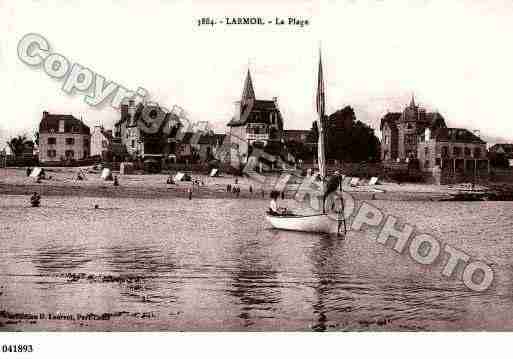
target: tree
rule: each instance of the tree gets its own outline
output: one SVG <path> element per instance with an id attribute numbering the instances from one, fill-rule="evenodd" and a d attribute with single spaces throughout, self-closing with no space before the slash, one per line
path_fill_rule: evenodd
<path id="1" fill-rule="evenodd" d="M 16 137 L 11 138 L 7 143 L 10 149 L 12 154 L 17 157 L 22 155 L 26 147 L 34 143 L 26 138 L 28 137 L 24 134 L 25 135 L 19 135 Z"/>
<path id="2" fill-rule="evenodd" d="M 329 115 L 325 122 L 326 150 L 326 158 L 333 159 L 349 162 L 375 161 L 380 159 L 379 149 L 380 144 L 379 140 L 375 135 L 373 129 L 361 121 L 357 121 L 354 111 L 349 105 Z M 311 132 L 312 139 L 317 142 L 318 136 L 317 122 L 314 122 Z"/>

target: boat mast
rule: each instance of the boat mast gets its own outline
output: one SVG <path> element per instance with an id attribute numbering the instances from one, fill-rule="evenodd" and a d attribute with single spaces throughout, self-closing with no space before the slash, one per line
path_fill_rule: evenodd
<path id="1" fill-rule="evenodd" d="M 323 74 L 321 49 L 319 47 L 319 63 L 318 74 L 317 95 L 316 100 L 318 119 L 318 159 L 319 173 L 322 181 L 326 180 L 326 170 L 325 147 L 324 122 L 325 112 L 325 92 Z"/>

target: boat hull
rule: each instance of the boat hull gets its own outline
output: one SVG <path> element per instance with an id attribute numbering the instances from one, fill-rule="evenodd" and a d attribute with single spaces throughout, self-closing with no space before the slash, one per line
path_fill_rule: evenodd
<path id="1" fill-rule="evenodd" d="M 269 214 L 265 216 L 267 220 L 274 228 L 284 230 L 297 231 L 315 233 L 337 233 L 338 227 L 338 222 L 330 217 L 326 214 L 307 215 L 303 216 L 299 215 L 275 216 Z"/>

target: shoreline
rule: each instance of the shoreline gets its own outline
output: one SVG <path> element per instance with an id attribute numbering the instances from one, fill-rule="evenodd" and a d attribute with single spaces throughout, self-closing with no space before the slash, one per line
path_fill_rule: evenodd
<path id="1" fill-rule="evenodd" d="M 114 187 L 112 181 L 103 181 L 97 173 L 88 173 L 86 180 L 80 181 L 74 179 L 78 169 L 60 168 L 46 172 L 53 179 L 46 179 L 37 184 L 34 178 L 27 177 L 24 168 L 2 168 L 0 172 L 0 194 L 7 195 L 30 195 L 34 192 L 38 192 L 43 196 L 69 196 L 115 198 L 188 198 L 188 190 L 192 188 L 192 199 L 215 199 L 268 200 L 271 188 L 264 187 L 264 196 L 262 196 L 262 185 L 253 181 L 247 177 L 235 177 L 228 175 L 223 175 L 219 177 L 209 177 L 205 175 L 192 175 L 204 184 L 197 186 L 189 182 L 181 182 L 177 184 L 166 184 L 167 175 L 160 174 L 146 175 L 118 175 L 120 186 Z M 406 183 L 402 184 L 392 183 L 382 183 L 371 188 L 365 186 L 344 188 L 345 191 L 358 200 L 424 201 L 437 201 L 447 198 L 453 192 L 446 186 Z M 241 190 L 239 195 L 226 191 L 227 184 L 233 185 L 236 179 Z M 292 199 L 297 192 L 293 189 L 285 191 L 285 199 Z"/>

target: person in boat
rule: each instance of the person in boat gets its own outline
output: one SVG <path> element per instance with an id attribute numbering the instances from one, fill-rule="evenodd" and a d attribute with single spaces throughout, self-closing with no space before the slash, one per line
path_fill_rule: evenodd
<path id="1" fill-rule="evenodd" d="M 283 215 L 287 213 L 287 209 L 278 206 L 277 201 L 280 195 L 280 191 L 271 191 L 270 195 L 271 199 L 269 210 L 269 214 L 276 216 Z"/>

